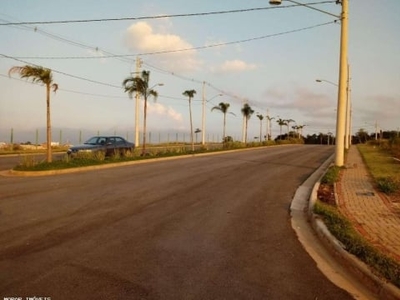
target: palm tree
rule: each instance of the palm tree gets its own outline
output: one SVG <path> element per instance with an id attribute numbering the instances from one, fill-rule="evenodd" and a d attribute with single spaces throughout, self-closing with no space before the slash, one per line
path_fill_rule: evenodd
<path id="1" fill-rule="evenodd" d="M 245 143 L 247 143 L 247 137 L 248 125 L 248 121 L 253 113 L 254 113 L 254 110 L 250 107 L 248 103 L 245 103 L 242 109 L 241 110 L 242 113 L 244 118 L 245 118 Z"/>
<path id="2" fill-rule="evenodd" d="M 296 125 L 295 125 L 291 127 L 293 128 L 292 129 L 297 133 L 299 139 L 300 137 L 300 126 Z"/>
<path id="3" fill-rule="evenodd" d="M 297 127 L 299 135 L 299 139 L 301 137 L 303 133 L 303 128 L 307 125 L 298 125 Z"/>
<path id="4" fill-rule="evenodd" d="M 257 117 L 259 118 L 260 122 L 260 132 L 259 141 L 261 144 L 262 134 L 262 121 L 264 118 L 264 116 L 260 114 L 258 114 Z"/>
<path id="5" fill-rule="evenodd" d="M 285 120 L 285 122 L 287 127 L 288 133 L 288 139 L 289 137 L 289 126 L 291 122 L 296 122 L 292 119 L 289 119 Z"/>
<path id="6" fill-rule="evenodd" d="M 267 133 L 267 138 L 265 139 L 270 140 L 271 136 L 272 136 L 271 123 L 272 120 L 276 118 L 272 117 L 271 117 L 268 115 L 266 116 L 267 120 L 267 128 L 268 126 Z"/>
<path id="7" fill-rule="evenodd" d="M 143 140 L 142 153 L 143 157 L 146 153 L 145 151 L 146 145 L 146 137 L 147 131 L 146 133 L 147 115 L 147 100 L 149 96 L 153 96 L 155 102 L 158 96 L 158 92 L 149 87 L 150 71 L 143 70 L 140 77 L 138 76 L 134 77 L 130 76 L 125 79 L 122 84 L 125 90 L 123 91 L 128 92 L 129 97 L 132 98 L 133 93 L 136 92 L 144 97 L 144 108 L 143 131 Z M 161 83 L 156 85 L 162 85 Z"/>
<path id="8" fill-rule="evenodd" d="M 229 103 L 225 103 L 221 102 L 218 106 L 214 106 L 211 110 L 211 111 L 216 110 L 218 110 L 223 113 L 224 117 L 223 118 L 223 139 L 221 140 L 225 141 L 226 133 L 226 114 L 228 113 L 228 109 L 229 109 L 230 105 Z M 230 114 L 235 115 L 234 113 L 229 112 Z"/>
<path id="9" fill-rule="evenodd" d="M 280 134 L 279 139 L 283 138 L 282 137 L 282 126 L 286 126 L 287 125 L 286 120 L 280 118 L 277 120 L 276 121 L 280 127 Z"/>
<path id="10" fill-rule="evenodd" d="M 191 143 L 191 147 L 192 151 L 194 151 L 194 147 L 193 130 L 192 113 L 191 104 L 191 100 L 194 96 L 196 93 L 196 91 L 194 90 L 187 90 L 183 92 L 184 97 L 185 96 L 188 97 L 189 101 L 189 105 L 190 119 L 190 129 Z"/>
<path id="11" fill-rule="evenodd" d="M 58 84 L 54 83 L 53 80 L 52 72 L 50 69 L 44 68 L 40 66 L 32 66 L 27 65 L 23 66 L 16 66 L 11 68 L 8 72 L 9 76 L 13 73 L 18 73 L 21 78 L 30 78 L 33 83 L 43 83 L 46 87 L 46 107 L 47 115 L 46 113 L 47 127 L 47 162 L 52 162 L 51 142 L 52 138 L 51 137 L 51 129 L 50 106 L 50 94 L 51 88 L 55 93 L 58 88 Z"/>

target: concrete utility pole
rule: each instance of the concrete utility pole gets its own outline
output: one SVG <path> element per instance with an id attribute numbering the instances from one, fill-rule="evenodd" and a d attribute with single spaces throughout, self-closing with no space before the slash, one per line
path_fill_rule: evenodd
<path id="1" fill-rule="evenodd" d="M 205 81 L 203 81 L 202 88 L 202 145 L 205 145 L 205 108 L 206 104 L 205 89 Z"/>
<path id="2" fill-rule="evenodd" d="M 347 64 L 347 91 L 346 114 L 346 125 L 345 144 L 345 149 L 349 149 L 351 144 L 351 102 L 350 94 L 351 96 L 350 77 L 350 66 L 351 65 Z"/>
<path id="3" fill-rule="evenodd" d="M 269 139 L 269 124 L 270 120 L 269 119 L 269 109 L 267 109 L 266 120 L 266 131 L 265 140 L 268 141 Z"/>
<path id="4" fill-rule="evenodd" d="M 340 167 L 344 165 L 344 144 L 345 132 L 346 118 L 347 80 L 348 76 L 347 71 L 347 67 L 348 61 L 347 57 L 348 49 L 348 0 L 342 0 L 341 3 L 342 7 L 341 18 L 341 29 L 340 52 L 339 79 L 339 86 L 337 108 L 336 134 L 335 155 L 335 165 Z"/>
<path id="5" fill-rule="evenodd" d="M 309 6 L 306 4 L 291 0 L 285 0 L 316 11 L 333 16 L 340 19 L 341 25 L 340 50 L 339 79 L 337 108 L 336 131 L 335 158 L 335 166 L 344 166 L 345 131 L 346 125 L 346 105 L 347 83 L 348 45 L 348 18 L 349 0 L 337 0 L 336 3 L 341 4 L 342 8 L 340 16 Z M 283 0 L 269 0 L 270 5 L 280 5 Z"/>

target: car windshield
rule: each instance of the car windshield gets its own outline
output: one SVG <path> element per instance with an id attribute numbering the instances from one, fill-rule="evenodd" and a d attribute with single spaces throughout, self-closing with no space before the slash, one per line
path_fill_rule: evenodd
<path id="1" fill-rule="evenodd" d="M 84 143 L 85 144 L 94 145 L 101 144 L 100 138 L 101 139 L 103 138 L 97 137 L 93 137 L 91 138 Z"/>

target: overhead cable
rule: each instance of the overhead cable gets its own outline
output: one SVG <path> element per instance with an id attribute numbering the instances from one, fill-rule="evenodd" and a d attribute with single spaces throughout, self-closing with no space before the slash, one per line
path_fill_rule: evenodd
<path id="1" fill-rule="evenodd" d="M 70 20 L 41 21 L 34 21 L 14 22 L 0 23 L 0 26 L 21 25 L 38 25 L 59 24 L 82 23 L 104 22 L 117 21 L 132 21 L 154 19 L 168 18 L 185 17 L 203 16 L 236 13 L 241 13 L 245 12 L 266 10 L 275 9 L 282 9 L 300 6 L 308 6 L 324 4 L 333 3 L 337 2 L 336 1 L 328 1 L 314 2 L 301 4 L 297 4 L 282 6 L 273 6 L 253 8 L 222 11 L 203 12 L 195 13 L 176 14 L 151 16 L 133 17 L 110 18 L 92 19 Z"/>

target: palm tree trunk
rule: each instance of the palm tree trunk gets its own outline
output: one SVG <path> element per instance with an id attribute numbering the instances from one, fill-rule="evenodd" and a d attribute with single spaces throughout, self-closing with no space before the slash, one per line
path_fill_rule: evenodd
<path id="1" fill-rule="evenodd" d="M 46 84 L 46 112 L 47 128 L 47 162 L 52 162 L 51 143 L 51 138 L 52 140 L 51 133 L 51 127 L 50 108 L 50 84 Z"/>
<path id="2" fill-rule="evenodd" d="M 223 142 L 225 142 L 226 132 L 226 113 L 224 113 L 224 119 L 223 123 L 224 121 L 223 126 Z"/>
<path id="3" fill-rule="evenodd" d="M 142 156 L 145 156 L 146 152 L 146 137 L 147 131 L 146 133 L 147 125 L 146 127 L 147 121 L 147 90 L 146 93 L 144 95 L 144 109 L 143 126 L 143 133 L 142 152 Z"/>
<path id="4" fill-rule="evenodd" d="M 194 151 L 194 147 L 193 132 L 192 116 L 191 103 L 191 97 L 189 97 L 189 103 L 190 119 L 190 129 L 191 143 L 191 147 L 192 151 Z"/>
<path id="5" fill-rule="evenodd" d="M 246 116 L 245 123 L 245 143 L 247 143 L 247 137 L 248 123 L 248 119 Z"/>

